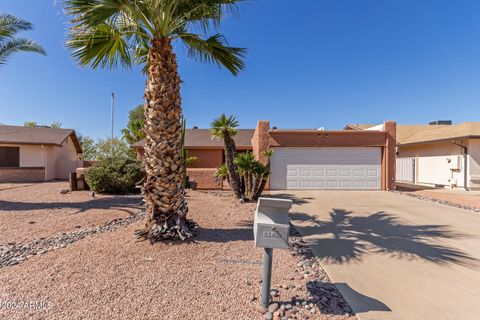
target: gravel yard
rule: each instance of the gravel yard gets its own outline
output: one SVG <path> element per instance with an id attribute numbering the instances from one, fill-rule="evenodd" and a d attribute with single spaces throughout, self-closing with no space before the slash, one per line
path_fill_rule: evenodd
<path id="1" fill-rule="evenodd" d="M 50 182 L 46 183 L 17 185 L 9 188 L 0 189 L 0 245 L 11 242 L 23 242 L 53 235 L 60 232 L 68 232 L 83 228 L 100 225 L 117 218 L 127 217 L 140 209 L 142 202 L 140 196 L 117 196 L 97 195 L 93 199 L 91 191 L 80 191 L 61 195 L 60 190 L 68 188 L 68 182 Z"/>
<path id="2" fill-rule="evenodd" d="M 254 247 L 251 227 L 255 204 L 240 204 L 231 197 L 191 191 L 189 197 L 190 217 L 199 224 L 194 242 L 150 245 L 147 241 L 138 241 L 133 236 L 134 231 L 144 226 L 142 220 L 116 229 L 87 236 L 62 248 L 31 257 L 19 264 L 0 268 L 0 319 L 237 319 L 281 319 L 319 319 L 357 319 L 347 311 L 351 310 L 298 236 L 292 236 L 291 250 L 275 250 L 272 285 L 274 300 L 279 304 L 269 307 L 273 314 L 260 314 L 259 309 L 262 250 Z M 78 197 L 82 197 L 87 204 L 92 201 L 88 193 L 68 194 L 70 202 L 58 194 L 49 194 L 46 185 L 62 188 L 62 184 L 40 184 L 24 194 L 36 194 L 30 202 L 36 204 L 32 210 L 22 210 L 19 204 L 16 210 L 5 210 L 5 205 L 1 204 L 2 229 L 11 233 L 9 239 L 16 234 L 3 225 L 5 216 L 13 212 L 47 218 L 52 225 L 52 230 L 35 229 L 35 224 L 20 227 L 16 230 L 27 235 L 16 235 L 16 242 L 58 232 L 63 228 L 73 230 L 77 222 L 83 227 L 129 215 L 132 210 L 138 210 L 132 205 L 125 213 L 121 205 L 102 208 L 96 205 L 86 210 Z M 39 196 L 42 192 L 54 197 L 55 202 L 67 203 L 63 213 L 61 207 L 39 209 L 37 204 L 49 202 Z M 12 194 L 5 200 L 5 191 L 0 191 L 1 202 L 18 202 Z M 63 222 L 57 223 L 49 210 L 54 210 Z M 33 303 L 29 308 L 18 306 L 21 302 Z M 75 223 L 66 223 L 70 218 L 80 219 Z M 90 219 L 87 224 L 79 216 Z M 97 197 L 104 200 L 110 197 Z"/>

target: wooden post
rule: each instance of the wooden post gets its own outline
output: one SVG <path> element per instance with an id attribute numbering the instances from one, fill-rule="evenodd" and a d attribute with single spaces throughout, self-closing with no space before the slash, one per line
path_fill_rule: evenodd
<path id="1" fill-rule="evenodd" d="M 70 187 L 70 191 L 77 191 L 78 189 L 77 183 L 77 179 L 76 172 L 71 172 L 70 174 L 69 181 Z"/>

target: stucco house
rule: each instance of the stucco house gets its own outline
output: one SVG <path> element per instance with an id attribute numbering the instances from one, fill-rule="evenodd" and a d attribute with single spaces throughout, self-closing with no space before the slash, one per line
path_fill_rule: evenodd
<path id="1" fill-rule="evenodd" d="M 290 130 L 271 128 L 269 121 L 259 121 L 255 129 L 240 129 L 235 139 L 238 150 L 251 150 L 258 160 L 265 162 L 262 152 L 269 149 L 275 150 L 271 160 L 271 174 L 267 188 L 274 189 L 328 189 L 385 190 L 394 188 L 395 179 L 396 123 L 392 121 L 388 121 L 372 130 L 345 130 L 331 131 L 306 129 L 296 130 Z M 213 178 L 214 171 L 224 162 L 223 143 L 210 139 L 210 129 L 186 129 L 185 146 L 190 155 L 195 155 L 201 160 L 187 170 L 191 180 L 197 181 L 198 188 L 205 189 L 215 189 L 223 187 Z M 139 157 L 143 155 L 143 147 L 144 141 L 139 141 L 131 147 L 136 149 Z"/>
<path id="2" fill-rule="evenodd" d="M 73 129 L 60 129 L 44 127 L 31 127 L 0 125 L 0 182 L 31 182 L 46 181 L 56 179 L 68 179 L 70 172 L 74 172 L 77 166 L 77 160 L 82 151 L 81 145 L 75 132 Z"/>
<path id="3" fill-rule="evenodd" d="M 397 125 L 397 147 L 396 178 L 397 182 L 425 186 L 451 188 L 461 188 L 469 190 L 480 190 L 480 122 L 469 122 L 457 124 L 453 124 L 449 121 L 437 121 L 424 125 Z M 346 130 L 370 130 L 372 125 L 347 125 Z"/>

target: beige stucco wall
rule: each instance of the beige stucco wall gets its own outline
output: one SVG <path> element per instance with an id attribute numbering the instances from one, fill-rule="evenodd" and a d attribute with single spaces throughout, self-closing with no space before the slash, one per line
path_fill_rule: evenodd
<path id="1" fill-rule="evenodd" d="M 416 183 L 426 185 L 444 185 L 447 187 L 454 186 L 464 188 L 464 158 L 462 154 L 462 148 L 449 141 L 447 142 L 421 144 L 410 146 L 400 146 L 398 157 L 412 157 L 416 158 Z M 451 170 L 451 168 L 459 168 L 459 170 Z"/>
<path id="2" fill-rule="evenodd" d="M 61 147 L 57 146 L 53 146 L 50 154 L 49 155 L 49 163 L 50 161 L 50 155 L 55 165 L 55 179 L 68 179 L 70 173 L 75 171 L 76 167 L 77 153 L 73 142 L 69 136 L 63 143 Z"/>
<path id="3" fill-rule="evenodd" d="M 20 164 L 19 162 L 20 167 L 44 167 L 44 156 L 42 148 L 40 145 L 20 145 L 4 144 L 0 144 L 0 146 L 11 147 L 19 147 L 20 157 Z"/>
<path id="4" fill-rule="evenodd" d="M 442 142 L 438 143 L 420 144 L 409 146 L 400 146 L 398 151 L 399 151 L 398 157 L 412 157 L 433 156 L 456 155 L 461 155 L 462 149 L 458 146 L 450 142 Z"/>
<path id="5" fill-rule="evenodd" d="M 480 139 L 471 139 L 468 144 L 469 152 L 469 174 L 470 176 L 469 187 L 475 190 L 480 190 Z"/>
<path id="6" fill-rule="evenodd" d="M 69 136 L 61 146 L 24 145 L 16 145 L 6 144 L 1 146 L 20 147 L 20 159 L 19 163 L 20 167 L 45 167 L 45 180 L 62 179 L 68 179 L 69 173 L 75 171 L 76 167 L 77 153 L 72 140 Z"/>
<path id="7" fill-rule="evenodd" d="M 55 156 L 55 146 L 45 146 L 46 154 L 45 178 L 45 180 L 52 180 L 56 178 Z"/>
<path id="8" fill-rule="evenodd" d="M 44 155 L 43 151 L 42 146 L 38 145 L 22 145 L 4 144 L 0 144 L 0 146 L 11 147 L 19 147 L 20 157 L 20 164 L 19 162 L 20 167 L 44 167 Z"/>

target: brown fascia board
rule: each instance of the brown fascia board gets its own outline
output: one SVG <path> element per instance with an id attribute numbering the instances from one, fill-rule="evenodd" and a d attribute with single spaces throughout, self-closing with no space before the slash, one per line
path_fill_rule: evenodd
<path id="1" fill-rule="evenodd" d="M 280 130 L 276 129 L 272 130 L 272 129 L 268 131 L 271 134 L 279 133 L 286 134 L 284 133 L 301 134 L 309 134 L 316 133 L 320 135 L 325 134 L 337 134 L 354 135 L 361 134 L 359 135 L 365 134 L 363 135 L 374 134 L 383 134 L 387 133 L 385 131 L 371 130 L 316 130 L 315 129 L 309 130 L 290 130 L 286 129 Z"/>
<path id="2" fill-rule="evenodd" d="M 31 142 L 27 143 L 23 142 L 7 141 L 6 142 L 0 141 L 0 144 L 18 145 L 38 145 L 55 146 L 61 146 L 61 144 L 51 143 L 39 143 Z"/>
<path id="3" fill-rule="evenodd" d="M 222 146 L 185 146 L 186 149 L 197 150 L 222 150 L 225 148 Z M 251 146 L 236 146 L 236 149 L 239 150 L 251 150 L 254 148 Z M 136 147 L 136 148 L 140 148 L 140 147 Z M 141 147 L 142 148 L 143 148 L 143 146 Z"/>
<path id="4" fill-rule="evenodd" d="M 75 130 L 71 130 L 73 131 L 69 134 L 69 137 L 71 137 L 77 151 L 77 154 L 83 154 L 83 149 L 77 135 Z"/>
<path id="5" fill-rule="evenodd" d="M 222 146 L 185 146 L 186 149 L 195 150 L 221 150 L 225 148 Z M 236 146 L 236 149 L 239 150 L 252 150 L 253 148 L 253 146 Z M 143 149 L 144 147 L 143 145 L 139 146 L 131 145 L 130 148 L 135 149 Z"/>
<path id="6" fill-rule="evenodd" d="M 480 139 L 480 136 L 478 135 L 470 135 L 468 136 L 463 136 L 447 138 L 432 140 L 424 141 L 409 143 L 397 143 L 397 146 L 409 146 L 426 144 L 433 143 L 438 143 L 451 141 L 459 139 Z"/>

